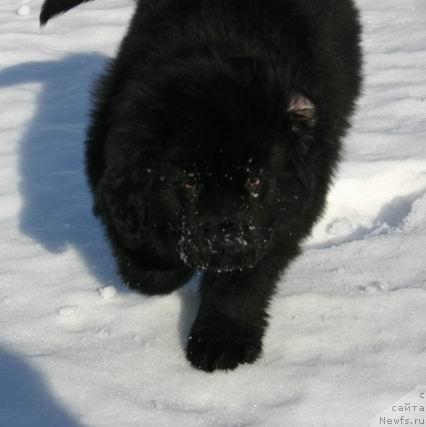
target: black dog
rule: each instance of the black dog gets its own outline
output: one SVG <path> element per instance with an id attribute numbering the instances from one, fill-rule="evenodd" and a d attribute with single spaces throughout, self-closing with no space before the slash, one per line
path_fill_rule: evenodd
<path id="1" fill-rule="evenodd" d="M 143 0 L 139 4 L 118 55 L 99 82 L 87 143 L 87 171 L 95 202 L 95 211 L 105 225 L 123 279 L 129 286 L 146 294 L 168 293 L 181 286 L 198 270 L 204 271 L 201 289 L 201 306 L 188 340 L 187 357 L 194 366 L 203 370 L 232 369 L 242 363 L 251 363 L 261 355 L 263 337 L 267 323 L 267 307 L 281 273 L 298 254 L 300 242 L 306 237 L 323 209 L 325 198 L 360 87 L 361 54 L 359 45 L 360 27 L 356 10 L 352 0 Z M 46 0 L 40 18 L 43 25 L 53 16 L 88 0 Z"/>

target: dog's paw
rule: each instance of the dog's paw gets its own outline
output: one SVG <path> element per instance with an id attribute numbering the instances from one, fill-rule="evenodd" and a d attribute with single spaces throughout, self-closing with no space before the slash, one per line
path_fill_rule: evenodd
<path id="1" fill-rule="evenodd" d="M 232 370 L 241 364 L 252 363 L 260 356 L 262 349 L 262 344 L 260 339 L 252 339 L 235 335 L 218 336 L 217 332 L 212 333 L 207 329 L 192 333 L 188 339 L 187 352 L 187 358 L 194 367 L 208 372 L 212 372 L 216 370 Z"/>

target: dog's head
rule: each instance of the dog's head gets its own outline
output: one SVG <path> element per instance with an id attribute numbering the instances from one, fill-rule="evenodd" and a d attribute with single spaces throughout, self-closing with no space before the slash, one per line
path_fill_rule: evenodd
<path id="1" fill-rule="evenodd" d="M 148 239 L 175 241 L 176 251 L 184 263 L 195 268 L 225 270 L 250 268 L 267 254 L 278 229 L 286 231 L 290 240 L 296 223 L 302 221 L 313 200 L 316 182 L 316 165 L 321 153 L 315 143 L 315 134 L 319 115 L 314 101 L 278 69 L 264 67 L 252 58 L 233 57 L 215 67 L 211 63 L 197 65 L 196 73 L 187 62 L 170 70 L 144 71 L 146 77 L 132 80 L 122 95 L 122 103 L 112 120 L 113 130 L 107 145 L 107 167 L 99 197 L 111 223 L 126 246 L 136 248 Z"/>

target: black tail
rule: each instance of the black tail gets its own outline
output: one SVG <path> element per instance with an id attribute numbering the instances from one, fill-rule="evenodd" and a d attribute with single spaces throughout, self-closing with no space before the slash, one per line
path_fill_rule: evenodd
<path id="1" fill-rule="evenodd" d="M 40 23 L 43 27 L 48 21 L 48 20 L 57 15 L 65 12 L 77 6 L 82 3 L 87 2 L 92 0 L 45 0 L 40 15 Z"/>

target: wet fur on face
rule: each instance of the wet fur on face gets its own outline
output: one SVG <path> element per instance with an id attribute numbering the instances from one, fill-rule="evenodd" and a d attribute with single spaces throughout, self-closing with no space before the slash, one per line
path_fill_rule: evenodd
<path id="1" fill-rule="evenodd" d="M 238 364 L 252 362 L 260 355 L 267 316 L 266 310 L 280 275 L 299 252 L 300 242 L 307 236 L 323 209 L 328 188 L 339 157 L 341 144 L 360 89 L 361 76 L 360 29 L 355 8 L 351 0 L 248 0 L 145 0 L 138 5 L 129 30 L 118 53 L 98 82 L 91 124 L 88 131 L 86 165 L 96 213 L 104 224 L 123 279 L 129 286 L 147 294 L 167 293 L 181 286 L 199 269 L 205 272 L 201 288 L 201 305 L 188 342 L 187 357 L 194 366 L 207 371 L 235 368 Z M 46 0 L 41 22 L 78 4 L 78 0 Z"/>

